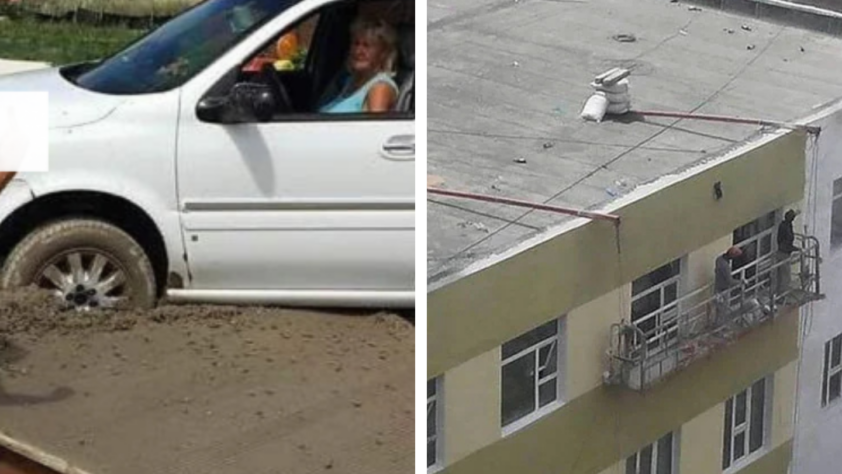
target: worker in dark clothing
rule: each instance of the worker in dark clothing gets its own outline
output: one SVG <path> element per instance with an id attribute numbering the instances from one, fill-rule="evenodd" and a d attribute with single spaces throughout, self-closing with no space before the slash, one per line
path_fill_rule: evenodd
<path id="1" fill-rule="evenodd" d="M 795 210 L 788 210 L 785 215 L 783 220 L 779 225 L 777 231 L 777 260 L 778 264 L 775 291 L 776 297 L 783 301 L 790 287 L 791 281 L 791 263 L 783 263 L 790 261 L 791 253 L 799 251 L 794 245 L 794 239 L 793 222 L 797 214 Z"/>
<path id="2" fill-rule="evenodd" d="M 725 253 L 718 256 L 715 261 L 715 276 L 714 285 L 715 289 L 716 319 L 720 324 L 727 321 L 730 310 L 731 289 L 740 285 L 741 281 L 733 277 L 731 267 L 731 261 L 742 256 L 742 250 L 735 246 L 728 249 Z"/>
<path id="3" fill-rule="evenodd" d="M 731 261 L 742 256 L 742 250 L 735 246 L 728 249 L 725 253 L 718 256 L 715 262 L 715 290 L 717 294 L 724 292 L 729 289 L 740 284 L 740 280 L 735 279 L 732 274 L 731 265 Z"/>
<path id="4" fill-rule="evenodd" d="M 731 261 L 742 256 L 743 252 L 739 247 L 733 246 L 724 253 L 718 256 L 715 262 L 715 277 L 714 284 L 715 290 L 716 318 L 719 324 L 730 322 L 731 318 L 731 310 L 737 308 L 732 308 L 732 297 L 736 296 L 730 290 L 740 286 L 747 286 L 747 281 L 733 278 L 731 266 Z M 752 319 L 752 314 L 759 309 L 768 314 L 769 310 L 768 306 L 761 306 L 756 298 L 751 298 L 744 301 L 745 306 L 737 305 L 745 309 L 745 313 L 740 315 L 742 320 L 750 324 Z"/>

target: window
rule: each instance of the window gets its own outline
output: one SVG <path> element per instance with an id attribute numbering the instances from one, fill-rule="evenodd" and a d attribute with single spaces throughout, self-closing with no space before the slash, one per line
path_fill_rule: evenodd
<path id="1" fill-rule="evenodd" d="M 763 272 L 760 283 L 764 286 L 769 284 L 771 276 L 767 270 L 773 263 L 772 257 L 775 249 L 773 248 L 777 211 L 773 211 L 761 217 L 736 229 L 733 233 L 733 244 L 740 247 L 743 252 L 742 256 L 732 262 L 732 271 L 740 271 L 736 277 L 746 279 L 749 283 L 749 287 L 756 284 L 755 278 L 759 272 Z M 756 296 L 757 288 L 747 292 L 748 296 Z"/>
<path id="2" fill-rule="evenodd" d="M 649 445 L 626 459 L 626 465 L 625 474 L 672 474 L 674 464 L 673 457 L 674 445 L 675 447 L 673 433 L 668 433 L 656 442 Z"/>
<path id="3" fill-rule="evenodd" d="M 188 10 L 151 32 L 145 37 L 113 56 L 95 65 L 72 69 L 67 73 L 68 79 L 83 88 L 106 94 L 144 94 L 164 91 L 179 87 L 265 23 L 297 4 L 299 0 L 208 0 Z"/>
<path id="4" fill-rule="evenodd" d="M 836 400 L 842 396 L 842 333 L 829 341 L 825 344 L 824 357 L 824 364 L 822 388 L 822 405 L 823 407 Z"/>
<path id="5" fill-rule="evenodd" d="M 351 0 L 325 6 L 288 29 L 281 31 L 272 39 L 253 52 L 245 62 L 213 88 L 210 95 L 222 101 L 227 97 L 234 106 L 230 112 L 237 122 L 365 120 L 406 120 L 414 118 L 414 2 L 407 0 Z"/>
<path id="6" fill-rule="evenodd" d="M 559 354 L 564 352 L 559 347 L 563 330 L 563 319 L 551 321 L 504 344 L 502 350 L 502 426 L 505 427 L 530 415 L 540 415 L 543 409 L 551 408 L 554 402 L 560 400 L 561 385 L 559 374 Z"/>
<path id="7" fill-rule="evenodd" d="M 761 379 L 743 391 L 726 401 L 723 446 L 723 469 L 727 469 L 750 454 L 756 452 L 764 445 L 765 437 L 764 433 L 767 401 L 767 379 Z"/>
<path id="8" fill-rule="evenodd" d="M 427 465 L 428 469 L 439 466 L 439 412 L 440 408 L 439 401 L 439 379 L 429 380 L 427 384 Z"/>
<path id="9" fill-rule="evenodd" d="M 319 14 L 316 13 L 298 24 L 271 43 L 255 57 L 242 69 L 246 72 L 259 72 L 266 65 L 272 65 L 277 71 L 300 71 L 304 69 L 307 59 L 307 54 L 310 48 L 315 30 L 319 20 Z"/>
<path id="10" fill-rule="evenodd" d="M 680 260 L 675 260 L 634 281 L 632 287 L 631 317 L 636 326 L 646 333 L 650 351 L 666 348 L 676 335 L 677 303 L 681 267 Z"/>
<path id="11" fill-rule="evenodd" d="M 833 181 L 833 197 L 831 223 L 831 249 L 835 250 L 842 247 L 842 178 Z"/>

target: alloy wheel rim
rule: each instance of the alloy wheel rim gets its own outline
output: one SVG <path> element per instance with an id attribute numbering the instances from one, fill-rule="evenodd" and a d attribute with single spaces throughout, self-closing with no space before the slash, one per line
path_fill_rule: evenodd
<path id="1" fill-rule="evenodd" d="M 125 268 L 115 259 L 107 253 L 94 249 L 75 249 L 61 253 L 49 260 L 37 273 L 36 284 L 40 287 L 51 291 L 64 307 L 86 310 L 102 308 L 114 308 L 128 298 L 127 278 Z"/>

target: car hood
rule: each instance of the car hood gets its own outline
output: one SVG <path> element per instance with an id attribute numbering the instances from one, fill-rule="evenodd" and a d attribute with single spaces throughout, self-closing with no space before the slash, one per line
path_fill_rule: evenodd
<path id="1" fill-rule="evenodd" d="M 116 109 L 127 98 L 119 96 L 112 96 L 88 91 L 73 84 L 62 76 L 60 68 L 49 68 L 2 76 L 0 76 L 0 92 L 49 92 L 49 125 L 51 129 L 72 127 L 93 123 L 103 119 Z"/>

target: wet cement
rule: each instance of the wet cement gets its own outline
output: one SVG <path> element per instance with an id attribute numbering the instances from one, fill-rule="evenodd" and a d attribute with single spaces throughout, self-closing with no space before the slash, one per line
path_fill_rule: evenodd
<path id="1" fill-rule="evenodd" d="M 243 472 L 300 474 L 325 471 L 396 474 L 413 472 L 414 456 L 414 327 L 406 318 L 387 313 L 331 312 L 247 307 L 165 305 L 148 312 L 79 312 L 57 310 L 51 296 L 33 289 L 0 295 L 0 430 L 94 474 Z"/>

